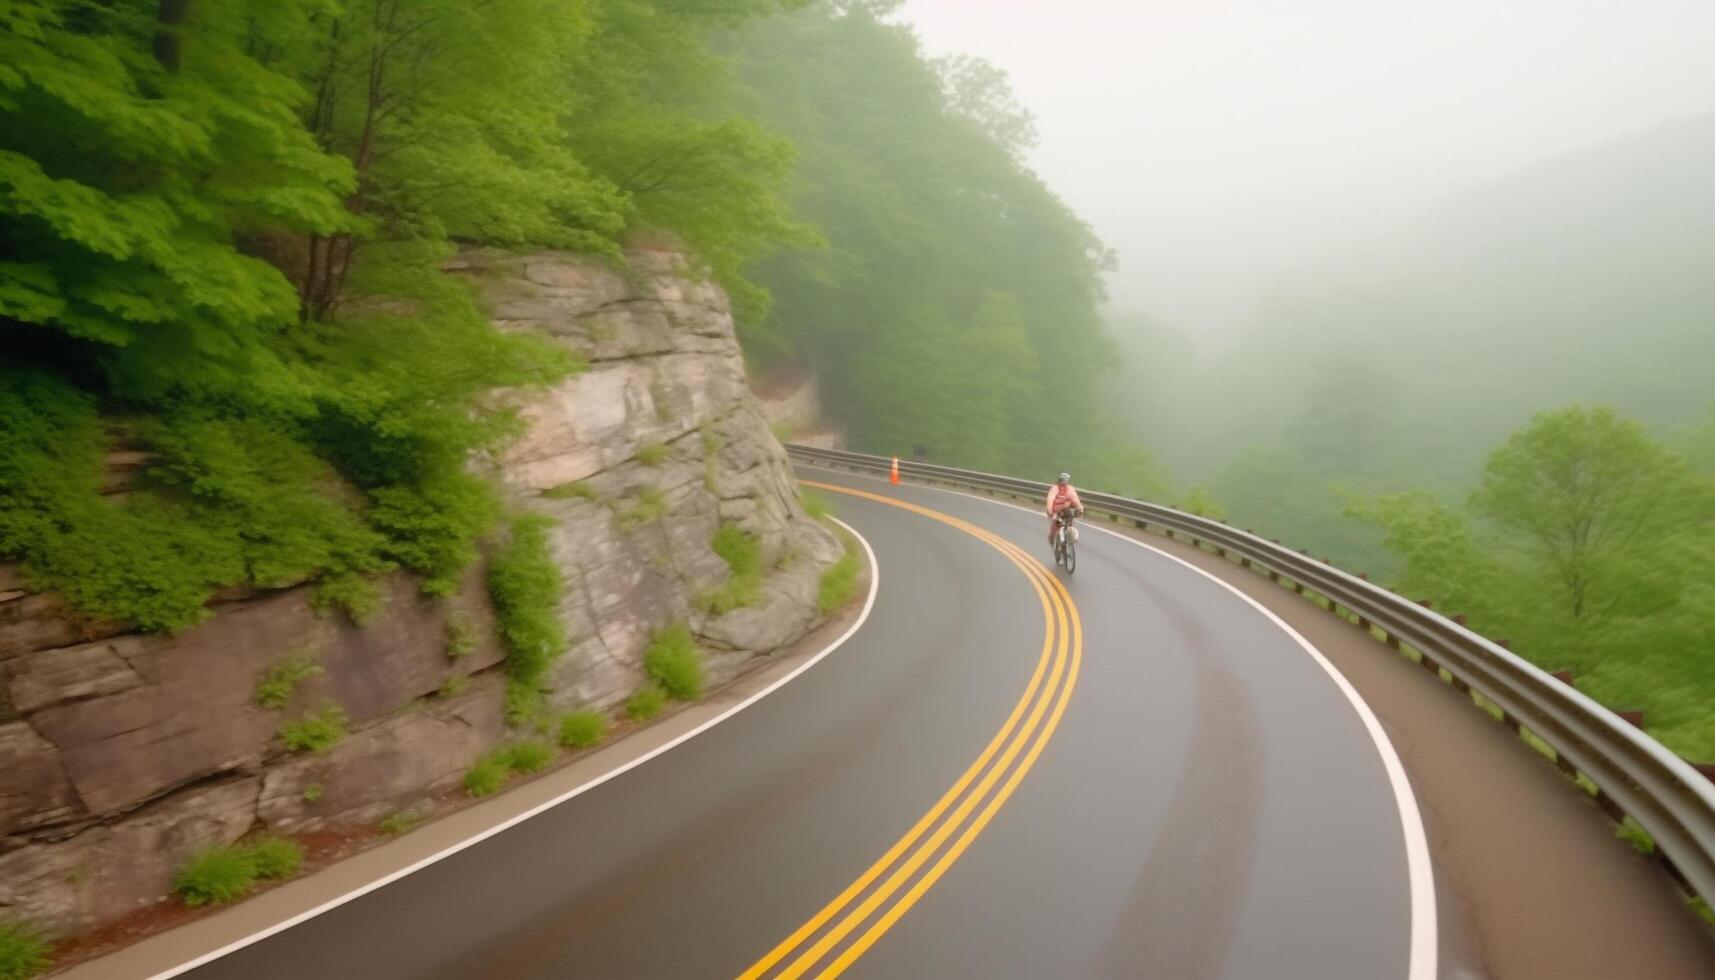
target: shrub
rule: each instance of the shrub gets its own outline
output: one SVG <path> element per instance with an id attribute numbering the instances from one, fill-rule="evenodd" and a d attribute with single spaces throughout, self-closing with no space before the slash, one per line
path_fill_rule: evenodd
<path id="1" fill-rule="evenodd" d="M 528 740 L 504 745 L 492 751 L 476 762 L 466 773 L 464 783 L 467 792 L 474 797 L 490 795 L 502 787 L 511 775 L 535 773 L 553 763 L 556 753 L 552 746 L 543 742 Z"/>
<path id="2" fill-rule="evenodd" d="M 639 496 L 637 503 L 617 514 L 621 528 L 633 529 L 661 519 L 667 512 L 667 503 L 664 493 L 657 488 L 646 488 Z"/>
<path id="3" fill-rule="evenodd" d="M 455 660 L 465 657 L 475 650 L 477 643 L 476 629 L 469 615 L 461 609 L 448 612 L 446 623 L 446 653 L 449 658 Z"/>
<path id="4" fill-rule="evenodd" d="M 466 773 L 463 780 L 466 791 L 471 797 L 483 797 L 496 792 L 505 782 L 508 776 L 508 769 L 502 760 L 490 755 L 478 760 Z"/>
<path id="5" fill-rule="evenodd" d="M 278 732 L 289 751 L 323 752 L 339 742 L 346 735 L 346 715 L 338 705 L 327 704 L 318 710 L 299 719 L 285 723 Z"/>
<path id="6" fill-rule="evenodd" d="M 26 980 L 46 970 L 51 964 L 49 955 L 51 946 L 41 933 L 29 926 L 21 923 L 0 922 L 0 980 Z"/>
<path id="7" fill-rule="evenodd" d="M 561 484 L 543 491 L 542 496 L 549 499 L 580 499 L 588 501 L 596 501 L 598 496 L 595 490 L 584 481 L 574 481 L 566 484 Z"/>
<path id="8" fill-rule="evenodd" d="M 406 809 L 389 815 L 378 823 L 378 830 L 390 836 L 399 836 L 411 830 L 421 821 L 422 817 L 416 810 Z"/>
<path id="9" fill-rule="evenodd" d="M 647 676 L 666 694 L 678 700 L 692 700 L 701 696 L 704 681 L 702 660 L 689 629 L 681 623 L 656 632 L 644 654 L 644 666 Z"/>
<path id="10" fill-rule="evenodd" d="M 661 688 L 651 682 L 640 687 L 626 702 L 625 709 L 627 717 L 634 721 L 641 722 L 651 720 L 663 711 L 667 702 L 667 695 Z"/>
<path id="11" fill-rule="evenodd" d="M 569 713 L 561 718 L 559 729 L 559 741 L 562 746 L 575 749 L 594 747 L 602 742 L 607 735 L 608 725 L 606 718 L 598 712 L 586 710 Z"/>
<path id="12" fill-rule="evenodd" d="M 297 873 L 303 863 L 304 855 L 302 847 L 295 842 L 281 837 L 274 836 L 260 839 L 244 850 L 257 877 L 264 879 L 279 879 L 289 877 Z"/>
<path id="13" fill-rule="evenodd" d="M 504 748 L 502 758 L 507 769 L 513 774 L 528 774 L 537 772 L 545 768 L 554 761 L 556 754 L 554 748 L 546 743 L 532 740 L 516 742 Z"/>
<path id="14" fill-rule="evenodd" d="M 666 461 L 669 452 L 668 447 L 660 443 L 651 442 L 641 445 L 636 452 L 636 458 L 641 464 L 651 467 L 657 467 Z"/>
<path id="15" fill-rule="evenodd" d="M 860 567 L 857 554 L 848 541 L 844 555 L 822 573 L 818 585 L 818 609 L 825 616 L 843 606 L 855 595 Z"/>
<path id="16" fill-rule="evenodd" d="M 175 877 L 173 887 L 185 905 L 196 907 L 209 904 L 217 904 L 241 898 L 253 888 L 257 877 L 257 868 L 244 848 L 231 846 L 206 849 L 193 856 Z"/>
<path id="17" fill-rule="evenodd" d="M 437 691 L 437 697 L 444 699 L 450 699 L 462 693 L 468 685 L 468 676 L 459 674 L 453 674 L 448 677 Z"/>
<path id="18" fill-rule="evenodd" d="M 723 586 L 697 596 L 697 606 L 709 615 L 722 615 L 733 610 L 755 604 L 760 593 L 761 575 L 760 545 L 755 537 L 734 524 L 726 523 L 719 527 L 711 540 L 711 548 L 727 563 L 731 576 Z"/>
<path id="19" fill-rule="evenodd" d="M 565 583 L 550 551 L 547 532 L 553 521 L 539 516 L 525 516 L 514 521 L 510 541 L 489 567 L 488 586 L 495 608 L 497 632 L 507 655 L 506 665 L 509 678 L 506 707 L 508 724 L 524 724 L 539 715 L 539 690 L 551 665 L 566 650 L 567 638 L 557 610 Z"/>
<path id="20" fill-rule="evenodd" d="M 505 688 L 503 714 L 508 725 L 515 728 L 540 727 L 547 709 L 543 693 L 537 686 L 524 683 L 516 679 L 509 679 Z"/>
<path id="21" fill-rule="evenodd" d="M 269 709 L 282 707 L 291 697 L 303 680 L 324 672 L 313 653 L 301 652 L 287 656 L 269 667 L 257 684 L 254 694 L 254 701 L 258 706 Z"/>

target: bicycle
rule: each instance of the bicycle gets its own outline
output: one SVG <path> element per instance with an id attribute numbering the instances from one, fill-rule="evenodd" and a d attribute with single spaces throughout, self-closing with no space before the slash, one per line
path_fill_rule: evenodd
<path id="1" fill-rule="evenodd" d="M 1074 526 L 1075 508 L 1068 507 L 1062 510 L 1055 516 L 1054 553 L 1056 563 L 1070 575 L 1076 571 L 1076 545 L 1078 538 L 1078 529 Z"/>

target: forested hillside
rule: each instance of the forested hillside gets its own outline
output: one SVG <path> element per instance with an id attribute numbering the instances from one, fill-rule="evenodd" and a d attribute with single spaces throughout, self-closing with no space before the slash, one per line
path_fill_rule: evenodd
<path id="1" fill-rule="evenodd" d="M 32 586 L 65 594 L 85 614 L 169 630 L 192 623 L 218 589 L 316 580 L 325 600 L 361 617 L 374 603 L 373 575 L 399 565 L 420 573 L 429 592 L 449 589 L 499 515 L 498 496 L 466 462 L 515 430 L 485 391 L 551 381 L 580 366 L 527 336 L 491 331 L 470 293 L 437 270 L 456 245 L 554 247 L 619 258 L 625 241 L 660 234 L 681 242 L 734 297 L 752 359 L 769 368 L 820 367 L 835 415 L 863 447 L 903 453 L 920 444 L 945 460 L 1035 472 L 1075 466 L 1119 489 L 1143 490 L 1152 474 L 1139 450 L 1102 449 L 1092 379 L 1113 356 L 1097 313 L 1105 252 L 1091 234 L 1019 161 L 1032 129 L 997 73 L 978 61 L 928 62 L 907 30 L 885 21 L 895 3 L 756 0 L 245 0 L 141 5 L 26 1 L 7 5 L 0 40 L 0 309 L 7 352 L 0 379 L 0 558 L 20 560 Z"/>
<path id="2" fill-rule="evenodd" d="M 1650 731 L 1697 760 L 1715 760 L 1715 605 L 1715 370 L 1715 117 L 1701 117 L 1568 155 L 1463 195 L 1281 297 L 1250 333 L 1224 352 L 1200 349 L 1172 326 L 1133 316 L 1114 320 L 1128 364 L 1112 395 L 1184 481 L 1199 481 L 1233 522 L 1316 552 L 1456 613 L 1546 667 L 1575 669 L 1581 687 L 1615 707 L 1644 709 Z"/>

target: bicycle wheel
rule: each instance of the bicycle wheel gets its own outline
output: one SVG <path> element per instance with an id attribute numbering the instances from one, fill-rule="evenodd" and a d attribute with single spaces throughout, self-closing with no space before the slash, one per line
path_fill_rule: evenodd
<path id="1" fill-rule="evenodd" d="M 1062 564 L 1066 571 L 1069 575 L 1075 573 L 1076 561 L 1076 551 L 1075 540 L 1068 538 L 1064 545 L 1064 558 Z"/>

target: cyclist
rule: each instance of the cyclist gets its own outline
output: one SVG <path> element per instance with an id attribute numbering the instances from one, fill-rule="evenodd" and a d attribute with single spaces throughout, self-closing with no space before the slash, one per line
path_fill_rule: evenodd
<path id="1" fill-rule="evenodd" d="M 1073 510 L 1077 516 L 1082 516 L 1084 510 L 1076 490 L 1071 484 L 1069 474 L 1064 472 L 1058 475 L 1056 484 L 1049 489 L 1046 498 L 1047 515 L 1050 519 L 1048 535 L 1049 543 L 1053 545 L 1057 521 L 1060 514 L 1066 510 Z"/>

